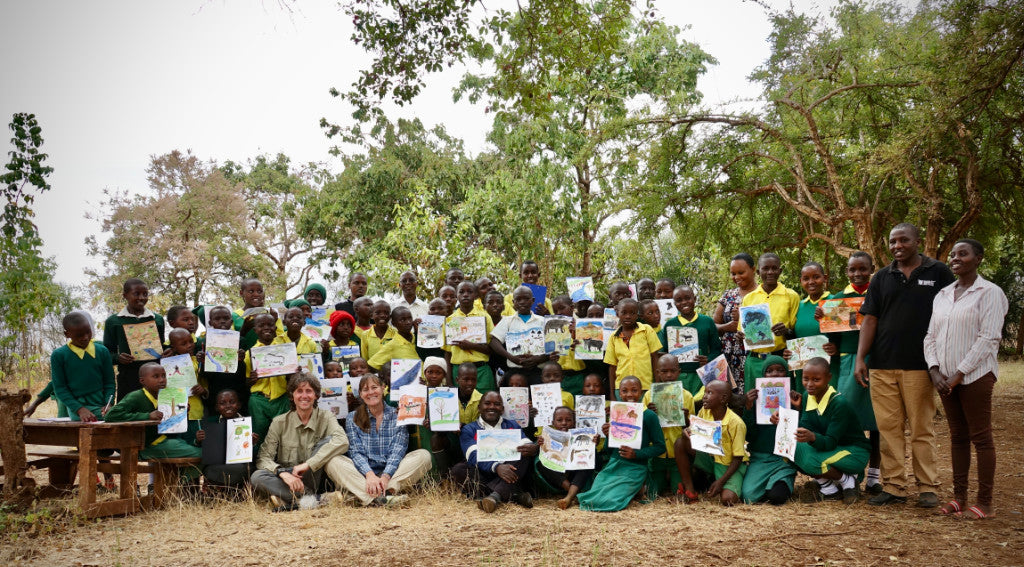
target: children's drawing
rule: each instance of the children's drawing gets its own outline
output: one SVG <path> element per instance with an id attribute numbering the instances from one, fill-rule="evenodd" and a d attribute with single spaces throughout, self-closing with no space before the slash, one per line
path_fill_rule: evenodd
<path id="1" fill-rule="evenodd" d="M 718 380 L 731 383 L 731 377 L 727 360 L 723 354 L 708 362 L 705 366 L 701 367 L 697 370 L 698 375 L 703 385 L 705 386 L 714 380 Z"/>
<path id="2" fill-rule="evenodd" d="M 552 427 L 545 427 L 541 435 L 543 442 L 539 457 L 540 463 L 550 470 L 557 472 L 564 472 L 570 459 L 571 437 L 569 433 L 557 430 Z"/>
<path id="3" fill-rule="evenodd" d="M 577 395 L 575 399 L 576 425 L 581 428 L 593 428 L 597 433 L 603 437 L 602 430 L 606 418 L 605 407 L 605 396 L 601 395 L 597 396 L 591 395 Z"/>
<path id="4" fill-rule="evenodd" d="M 140 323 L 122 325 L 131 355 L 136 361 L 158 360 L 162 354 L 163 348 L 155 321 L 153 320 Z"/>
<path id="5" fill-rule="evenodd" d="M 744 337 L 744 345 L 749 350 L 774 346 L 775 342 L 775 335 L 771 332 L 772 322 L 768 303 L 740 307 L 740 320 Z"/>
<path id="6" fill-rule="evenodd" d="M 457 388 L 447 387 L 430 388 L 428 395 L 428 400 L 430 423 L 430 429 L 435 432 L 446 431 L 457 432 L 460 428 L 459 406 Z"/>
<path id="7" fill-rule="evenodd" d="M 421 348 L 441 348 L 444 344 L 444 333 L 445 317 L 440 315 L 424 315 L 417 329 L 417 336 L 416 345 Z"/>
<path id="8" fill-rule="evenodd" d="M 239 331 L 207 328 L 205 349 L 204 368 L 205 372 L 228 373 L 233 373 L 237 371 L 238 365 L 238 354 L 240 335 Z"/>
<path id="9" fill-rule="evenodd" d="M 610 407 L 609 448 L 628 447 L 640 450 L 642 443 L 643 415 L 644 408 L 642 404 L 614 401 Z"/>
<path id="10" fill-rule="evenodd" d="M 331 336 L 331 331 L 330 326 L 311 325 L 307 323 L 301 330 L 303 334 L 304 334 L 314 341 L 318 343 L 323 340 L 330 340 Z"/>
<path id="11" fill-rule="evenodd" d="M 349 376 L 349 365 L 353 359 L 360 357 L 360 347 L 353 345 L 347 345 L 345 346 L 339 346 L 331 347 L 331 360 L 339 363 L 345 376 Z"/>
<path id="12" fill-rule="evenodd" d="M 471 317 L 454 317 L 448 320 L 445 325 L 445 339 L 448 345 L 453 345 L 459 341 L 467 341 L 477 343 L 483 343 L 487 342 L 486 322 L 483 316 L 473 316 Z"/>
<path id="13" fill-rule="evenodd" d="M 317 353 L 299 354 L 299 363 L 300 369 L 307 371 L 311 375 L 319 380 L 324 380 L 324 369 L 323 360 L 320 354 Z"/>
<path id="14" fill-rule="evenodd" d="M 771 423 L 771 417 L 777 413 L 781 407 L 787 409 L 791 408 L 789 395 L 790 387 L 790 377 L 772 377 L 770 378 L 757 378 L 755 382 L 758 393 L 756 405 L 756 423 L 762 425 Z"/>
<path id="15" fill-rule="evenodd" d="M 699 451 L 713 455 L 724 456 L 724 450 L 722 446 L 722 423 L 719 421 L 711 421 L 695 417 L 690 418 L 690 436 L 691 446 L 694 450 Z"/>
<path id="16" fill-rule="evenodd" d="M 569 459 L 566 465 L 566 470 L 579 470 L 594 469 L 596 461 L 596 446 L 595 439 L 598 433 L 593 428 L 587 427 L 583 427 L 569 430 L 570 440 L 570 444 Z"/>
<path id="17" fill-rule="evenodd" d="M 423 425 L 427 412 L 427 388 L 425 384 L 413 383 L 399 388 L 399 394 L 397 422 L 398 426 L 411 425 Z"/>
<path id="18" fill-rule="evenodd" d="M 162 420 L 157 427 L 158 434 L 165 434 L 186 433 L 188 425 L 187 421 L 188 407 L 188 391 L 181 388 L 169 388 L 159 390 L 157 400 L 157 410 L 163 414 Z"/>
<path id="19" fill-rule="evenodd" d="M 677 380 L 669 382 L 656 382 L 651 385 L 652 401 L 655 405 L 661 427 L 671 427 L 676 426 L 685 427 L 687 419 L 687 414 L 684 404 L 684 394 L 683 384 Z"/>
<path id="20" fill-rule="evenodd" d="M 504 418 L 515 421 L 522 428 L 528 427 L 529 423 L 529 413 L 530 407 L 529 388 L 525 387 L 500 387 L 499 392 L 503 400 Z"/>
<path id="21" fill-rule="evenodd" d="M 824 317 L 818 322 L 822 333 L 855 331 L 859 330 L 863 321 L 863 316 L 859 311 L 864 301 L 865 297 L 850 297 L 846 298 L 840 298 L 820 300 L 818 304 L 824 312 Z"/>
<path id="22" fill-rule="evenodd" d="M 698 331 L 696 328 L 687 326 L 682 327 L 678 326 L 670 326 L 665 328 L 667 347 L 669 354 L 676 356 L 679 363 L 692 362 L 696 361 L 699 351 Z"/>
<path id="23" fill-rule="evenodd" d="M 802 369 L 809 360 L 815 357 L 823 357 L 827 362 L 830 358 L 824 349 L 824 345 L 829 342 L 825 335 L 811 335 L 813 336 L 803 337 L 786 341 L 786 348 L 791 351 L 792 355 L 788 362 L 791 370 L 797 370 Z"/>
<path id="24" fill-rule="evenodd" d="M 575 303 L 582 301 L 595 301 L 595 290 L 592 276 L 585 277 L 567 277 L 566 281 L 568 293 L 572 302 Z"/>
<path id="25" fill-rule="evenodd" d="M 619 319 L 615 309 L 613 308 L 605 308 L 603 320 L 603 337 L 604 345 L 607 345 L 614 332 L 619 327 Z"/>
<path id="26" fill-rule="evenodd" d="M 547 292 L 547 288 L 548 287 L 534 284 L 522 283 L 521 285 L 530 289 L 533 295 L 534 300 L 530 310 L 536 314 L 538 306 L 546 304 L 545 303 Z"/>
<path id="27" fill-rule="evenodd" d="M 330 324 L 328 314 L 328 308 L 325 306 L 316 306 L 311 308 L 311 312 L 310 316 L 306 321 L 308 325 L 314 325 L 324 327 L 328 327 L 328 334 L 329 332 Z"/>
<path id="28" fill-rule="evenodd" d="M 244 318 L 248 318 L 248 317 L 271 312 L 271 309 L 265 306 L 258 306 L 249 308 L 243 311 L 242 316 Z M 284 312 L 278 311 L 278 314 L 282 314 Z"/>
<path id="29" fill-rule="evenodd" d="M 162 358 L 159 362 L 165 371 L 167 379 L 166 387 L 171 388 L 179 388 L 189 392 L 197 383 L 197 378 L 191 355 L 187 354 L 184 354 Z"/>
<path id="30" fill-rule="evenodd" d="M 555 408 L 561 405 L 561 385 L 558 383 L 545 383 L 545 384 L 530 385 L 531 398 L 533 407 L 537 409 L 537 414 L 534 419 L 534 425 L 538 427 L 543 427 L 551 424 Z"/>
<path id="31" fill-rule="evenodd" d="M 572 347 L 573 339 L 571 334 L 572 318 L 564 316 L 554 315 L 545 317 L 544 322 L 544 353 L 549 354 L 556 353 L 560 355 L 566 355 Z"/>
<path id="32" fill-rule="evenodd" d="M 227 420 L 227 434 L 225 464 L 242 463 L 248 463 L 253 461 L 253 450 L 252 427 L 251 417 L 241 417 Z"/>
<path id="33" fill-rule="evenodd" d="M 655 301 L 659 307 L 661 320 L 660 321 L 660 326 L 664 328 L 667 321 L 679 315 L 673 299 L 655 299 Z"/>
<path id="34" fill-rule="evenodd" d="M 263 346 L 255 346 L 249 351 L 254 374 L 259 378 L 291 374 L 298 371 L 298 357 L 295 343 L 289 342 L 288 343 Z"/>
<path id="35" fill-rule="evenodd" d="M 399 390 L 406 385 L 417 383 L 421 375 L 422 363 L 419 359 L 392 359 L 391 364 L 391 377 L 389 397 L 391 401 L 398 402 L 400 398 Z"/>
<path id="36" fill-rule="evenodd" d="M 600 319 L 581 319 L 576 322 L 576 340 L 578 341 L 575 347 L 575 355 L 578 360 L 600 360 L 604 357 L 605 339 L 603 329 L 603 321 Z"/>
<path id="37" fill-rule="evenodd" d="M 332 413 L 338 419 L 346 418 L 349 412 L 347 396 L 348 386 L 348 380 L 344 378 L 321 379 L 321 395 L 318 401 L 318 407 Z"/>
<path id="38" fill-rule="evenodd" d="M 776 429 L 775 440 L 774 454 L 781 456 L 790 460 L 794 460 L 797 443 L 796 436 L 799 423 L 799 411 L 787 408 L 779 408 L 779 421 Z"/>
<path id="39" fill-rule="evenodd" d="M 522 438 L 521 429 L 482 429 L 477 432 L 477 462 L 499 462 L 516 461 L 520 459 L 520 454 L 517 450 L 518 446 L 529 441 Z"/>
<path id="40" fill-rule="evenodd" d="M 514 326 L 515 328 L 510 327 L 505 337 L 505 343 L 506 349 L 510 354 L 518 356 L 526 356 L 544 354 L 545 350 L 544 337 L 544 320 L 539 318 L 529 322 Z"/>

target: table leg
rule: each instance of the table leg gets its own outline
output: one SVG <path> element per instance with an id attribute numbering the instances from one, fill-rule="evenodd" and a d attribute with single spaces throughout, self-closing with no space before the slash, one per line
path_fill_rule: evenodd
<path id="1" fill-rule="evenodd" d="M 120 499 L 136 499 L 136 488 L 138 472 L 138 450 L 135 446 L 118 449 L 121 456 L 120 465 Z"/>
<path id="2" fill-rule="evenodd" d="M 96 481 L 98 456 L 97 451 L 93 448 L 92 429 L 87 427 L 79 429 L 79 492 L 80 508 L 87 515 L 96 502 Z"/>

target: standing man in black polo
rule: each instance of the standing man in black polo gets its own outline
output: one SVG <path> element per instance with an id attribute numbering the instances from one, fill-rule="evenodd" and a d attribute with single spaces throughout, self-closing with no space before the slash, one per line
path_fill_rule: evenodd
<path id="1" fill-rule="evenodd" d="M 350 297 L 336 304 L 334 309 L 348 312 L 355 319 L 354 305 L 354 301 L 365 295 L 367 291 L 368 283 L 366 275 L 362 273 L 353 273 L 349 279 L 349 283 Z"/>
<path id="2" fill-rule="evenodd" d="M 881 269 L 871 280 L 861 312 L 864 316 L 857 352 L 854 373 L 860 384 L 867 387 L 870 376 L 871 400 L 881 438 L 881 474 L 885 490 L 868 500 L 873 505 L 906 503 L 908 478 L 905 469 L 904 421 L 909 423 L 914 474 L 918 485 L 918 507 L 932 508 L 938 505 L 937 489 L 939 485 L 933 419 L 936 413 L 935 391 L 924 356 L 923 343 L 928 327 L 934 298 L 941 289 L 955 280 L 946 264 L 918 253 L 920 234 L 917 226 L 902 222 L 892 229 L 889 236 L 889 248 L 894 258 L 893 263 Z M 870 352 L 870 374 L 866 361 Z"/>

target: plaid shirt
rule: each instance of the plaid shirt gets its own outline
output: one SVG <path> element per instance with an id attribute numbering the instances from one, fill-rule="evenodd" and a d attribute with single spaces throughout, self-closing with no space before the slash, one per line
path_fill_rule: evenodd
<path id="1" fill-rule="evenodd" d="M 407 451 L 409 434 L 407 428 L 397 426 L 397 410 L 385 404 L 382 422 L 378 429 L 373 413 L 369 413 L 370 424 L 369 431 L 365 432 L 354 424 L 355 412 L 349 414 L 346 421 L 346 429 L 349 439 L 349 455 L 359 473 L 365 475 L 372 470 L 377 475 L 387 474 L 392 477 Z"/>

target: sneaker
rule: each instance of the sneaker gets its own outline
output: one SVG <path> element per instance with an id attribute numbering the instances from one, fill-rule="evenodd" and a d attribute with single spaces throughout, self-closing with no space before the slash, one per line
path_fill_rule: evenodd
<path id="1" fill-rule="evenodd" d="M 408 507 L 410 503 L 410 499 L 408 495 L 402 494 L 388 496 L 384 507 L 387 509 L 394 509 Z"/>
<path id="2" fill-rule="evenodd" d="M 939 504 L 939 500 L 937 494 L 933 492 L 923 492 L 919 494 L 916 506 L 920 508 L 936 508 Z"/>
<path id="3" fill-rule="evenodd" d="M 907 503 L 907 498 L 903 496 L 896 496 L 883 490 L 880 494 L 874 496 L 868 500 L 868 504 L 875 506 L 881 506 Z"/>
<path id="4" fill-rule="evenodd" d="M 500 496 L 493 492 L 492 494 L 478 501 L 478 508 L 487 513 L 492 513 L 496 510 L 500 503 Z"/>
<path id="5" fill-rule="evenodd" d="M 387 498 L 385 495 L 381 495 L 374 498 L 367 506 L 376 507 L 384 507 L 387 503 Z"/>
<path id="6" fill-rule="evenodd" d="M 519 492 L 513 495 L 513 501 L 517 504 L 525 508 L 529 509 L 533 508 L 533 501 L 532 496 L 529 492 L 523 491 L 524 492 Z"/>
<path id="7" fill-rule="evenodd" d="M 872 485 L 866 485 L 865 490 L 868 494 L 875 495 L 881 494 L 883 491 L 883 486 L 880 482 Z"/>
<path id="8" fill-rule="evenodd" d="M 859 499 L 860 494 L 858 489 L 855 487 L 853 488 L 843 489 L 841 495 L 842 493 L 842 500 L 845 505 L 851 505 L 856 503 Z"/>

